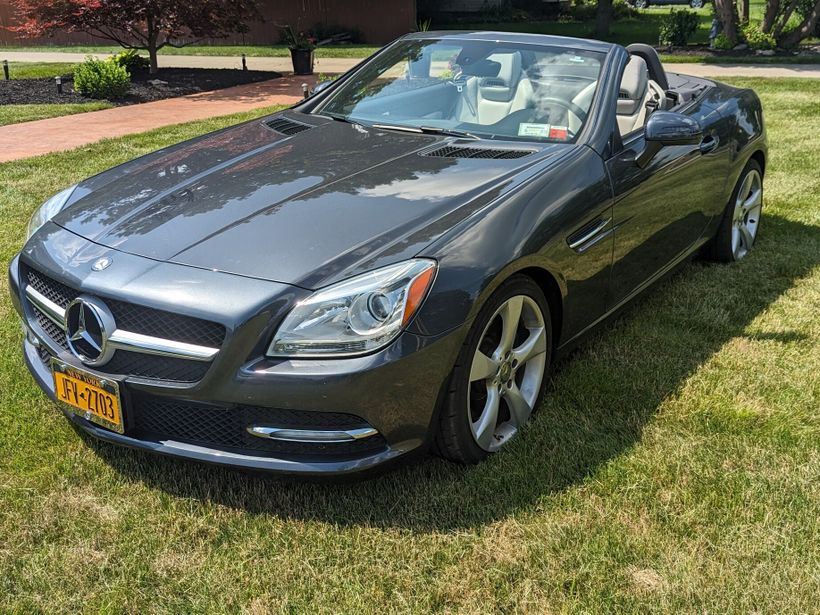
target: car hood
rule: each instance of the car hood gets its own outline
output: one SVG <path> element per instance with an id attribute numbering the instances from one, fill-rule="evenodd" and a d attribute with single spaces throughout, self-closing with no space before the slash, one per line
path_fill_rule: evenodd
<path id="1" fill-rule="evenodd" d="M 53 219 L 58 225 L 98 244 L 147 258 L 313 288 L 412 256 L 464 218 L 482 208 L 522 180 L 569 145 L 515 145 L 535 152 L 517 159 L 465 158 L 423 155 L 439 146 L 454 144 L 454 139 L 370 128 L 292 112 L 278 115 L 310 124 L 313 128 L 289 136 L 276 132 L 263 121 L 254 121 L 212 134 L 139 158 L 80 184 L 71 205 Z M 485 143 L 464 142 L 468 147 L 487 147 Z"/>

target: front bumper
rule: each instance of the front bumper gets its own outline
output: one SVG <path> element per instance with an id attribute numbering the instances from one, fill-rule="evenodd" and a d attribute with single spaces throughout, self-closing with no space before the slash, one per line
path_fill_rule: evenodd
<path id="1" fill-rule="evenodd" d="M 249 318 L 242 314 L 239 323 L 225 322 L 228 334 L 218 356 L 200 381 L 193 383 L 171 383 L 124 375 L 115 376 L 124 392 L 125 434 L 114 433 L 65 410 L 66 416 L 83 431 L 100 440 L 175 457 L 242 468 L 294 475 L 340 475 L 364 471 L 385 464 L 425 445 L 431 432 L 431 424 L 438 399 L 464 337 L 460 329 L 433 338 L 404 332 L 390 347 L 368 356 L 350 359 L 295 361 L 271 361 L 258 356 L 259 334 L 270 326 L 271 314 L 264 315 L 267 322 L 260 327 L 261 318 Z M 133 417 L 141 415 L 146 398 L 172 409 L 187 412 L 185 420 L 229 416 L 235 425 L 239 410 L 251 405 L 257 411 L 270 413 L 269 425 L 279 414 L 304 416 L 313 413 L 323 426 L 334 428 L 325 417 L 345 415 L 359 418 L 378 432 L 378 446 L 364 446 L 338 454 L 327 447 L 302 447 L 297 450 L 262 450 L 255 438 L 244 435 L 244 442 L 255 445 L 246 448 L 235 440 L 229 443 L 199 437 L 184 425 L 184 438 L 178 429 L 163 433 L 161 427 L 149 433 L 133 423 Z M 19 256 L 11 264 L 9 275 L 13 303 L 33 335 L 24 342 L 25 361 L 39 386 L 54 400 L 54 384 L 47 358 L 49 354 L 69 364 L 94 373 L 94 369 L 81 364 L 73 355 L 57 345 L 39 327 L 21 290 Z M 126 266 L 134 257 L 117 253 L 118 266 Z M 223 276 L 212 272 L 196 272 L 200 275 Z M 52 262 L 47 275 L 56 276 Z M 152 307 L 169 309 L 152 301 Z M 94 288 L 82 288 L 83 292 L 94 292 Z"/>

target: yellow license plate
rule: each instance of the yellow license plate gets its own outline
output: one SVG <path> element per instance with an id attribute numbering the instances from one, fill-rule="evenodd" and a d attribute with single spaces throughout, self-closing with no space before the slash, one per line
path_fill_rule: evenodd
<path id="1" fill-rule="evenodd" d="M 88 372 L 54 360 L 52 364 L 56 396 L 59 401 L 67 405 L 72 412 L 92 422 L 119 433 L 123 433 L 124 427 L 122 416 L 119 386 L 116 381 L 101 378 Z"/>

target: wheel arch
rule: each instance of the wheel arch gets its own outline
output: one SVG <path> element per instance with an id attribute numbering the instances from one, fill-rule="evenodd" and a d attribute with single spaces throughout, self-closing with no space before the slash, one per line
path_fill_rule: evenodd
<path id="1" fill-rule="evenodd" d="M 563 293 L 556 277 L 549 271 L 543 267 L 533 266 L 529 266 L 516 271 L 511 275 L 524 275 L 534 280 L 536 284 L 540 287 L 546 298 L 550 311 L 550 317 L 553 335 L 552 340 L 553 348 L 556 348 L 561 337 L 562 326 L 563 322 Z"/>
<path id="2" fill-rule="evenodd" d="M 766 164 L 766 158 L 765 154 L 762 149 L 758 149 L 753 152 L 749 159 L 754 160 L 760 165 L 762 174 L 765 178 Z"/>

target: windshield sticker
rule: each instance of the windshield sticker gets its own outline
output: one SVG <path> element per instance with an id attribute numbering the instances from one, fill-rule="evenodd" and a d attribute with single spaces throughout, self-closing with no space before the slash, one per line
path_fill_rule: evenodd
<path id="1" fill-rule="evenodd" d="M 559 140 L 568 140 L 568 130 L 566 126 L 551 126 L 549 132 L 549 138 Z"/>
<path id="2" fill-rule="evenodd" d="M 545 138 L 549 137 L 551 127 L 550 124 L 528 123 L 519 123 L 518 136 L 531 137 L 541 137 Z"/>

